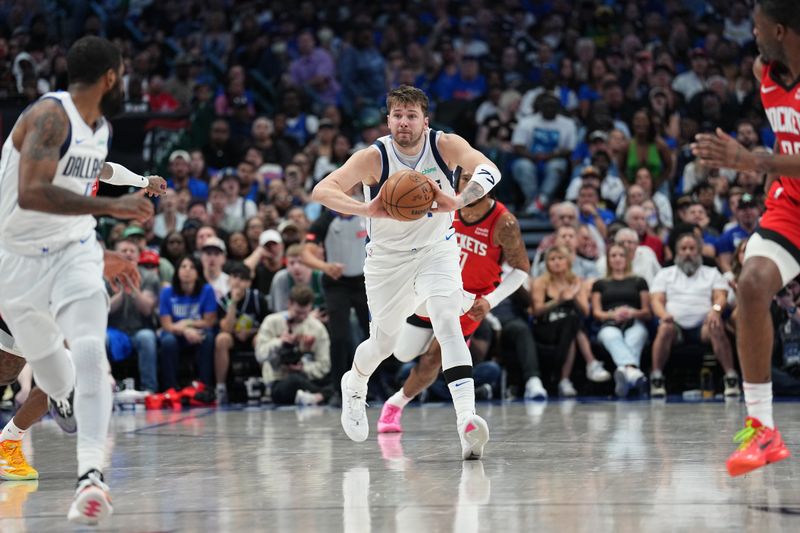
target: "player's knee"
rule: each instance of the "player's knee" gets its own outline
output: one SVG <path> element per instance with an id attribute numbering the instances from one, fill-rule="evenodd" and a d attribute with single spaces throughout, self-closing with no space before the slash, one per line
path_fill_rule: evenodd
<path id="1" fill-rule="evenodd" d="M 72 344 L 72 358 L 74 363 L 77 383 L 82 392 L 89 395 L 96 394 L 103 385 L 107 383 L 108 369 L 108 364 L 105 351 L 105 345 L 102 339 L 91 337 L 84 337 L 75 340 Z"/>
<path id="2" fill-rule="evenodd" d="M 0 386 L 5 386 L 14 383 L 25 364 L 25 359 L 14 355 L 4 351 L 0 350 Z"/>
<path id="3" fill-rule="evenodd" d="M 743 269 L 737 283 L 737 295 L 739 300 L 754 304 L 760 304 L 768 306 L 772 299 L 772 295 L 767 288 L 773 285 L 772 274 L 765 269 L 761 268 L 756 268 L 753 264 L 747 263 Z"/>

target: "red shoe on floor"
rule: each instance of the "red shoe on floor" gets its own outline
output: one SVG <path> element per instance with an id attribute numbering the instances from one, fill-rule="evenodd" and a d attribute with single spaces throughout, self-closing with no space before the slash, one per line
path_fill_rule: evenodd
<path id="1" fill-rule="evenodd" d="M 739 448 L 727 459 L 726 466 L 730 475 L 734 477 L 745 474 L 760 467 L 786 459 L 791 456 L 790 451 L 786 448 L 779 432 L 776 428 L 764 427 L 758 419 L 748 416 L 745 421 L 745 427 L 734 435 L 734 442 L 741 443 Z"/>

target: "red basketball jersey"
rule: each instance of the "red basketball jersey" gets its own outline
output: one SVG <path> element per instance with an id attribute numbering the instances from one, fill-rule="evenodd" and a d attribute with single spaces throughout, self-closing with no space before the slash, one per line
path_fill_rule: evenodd
<path id="1" fill-rule="evenodd" d="M 786 86 L 773 70 L 775 64 L 766 64 L 763 70 L 760 90 L 763 107 L 777 140 L 776 144 L 777 154 L 800 154 L 800 83 L 795 82 L 793 86 Z M 767 234 L 772 231 L 789 240 L 795 247 L 800 248 L 800 225 L 796 224 L 800 212 L 797 208 L 797 204 L 800 200 L 800 177 L 781 177 L 773 182 L 765 201 L 766 211 L 759 223 L 762 235 L 766 237 L 781 240 L 778 236 Z"/>
<path id="2" fill-rule="evenodd" d="M 492 242 L 492 238 L 497 220 L 503 214 L 507 212 L 507 208 L 499 201 L 495 201 L 494 205 L 481 219 L 476 222 L 469 224 L 461 220 L 459 213 L 456 214 L 453 224 L 461 251 L 460 258 L 463 285 L 465 290 L 478 296 L 482 296 L 492 292 L 501 280 L 502 248 Z"/>

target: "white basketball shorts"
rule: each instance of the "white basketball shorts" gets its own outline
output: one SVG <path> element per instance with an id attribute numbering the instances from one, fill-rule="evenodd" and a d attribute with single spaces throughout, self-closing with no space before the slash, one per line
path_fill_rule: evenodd
<path id="1" fill-rule="evenodd" d="M 415 250 L 402 252 L 383 248 L 373 243 L 368 243 L 364 271 L 366 290 L 372 324 L 390 335 L 396 334 L 411 315 L 432 296 L 453 296 L 455 306 L 462 308 L 462 284 L 459 260 L 459 249 L 454 238 Z"/>
<path id="2" fill-rule="evenodd" d="M 103 280 L 103 250 L 93 235 L 85 241 L 73 243 L 60 250 L 37 256 L 18 255 L 0 248 L 0 312 L 14 336 L 18 349 L 30 361 L 52 354 L 63 345 L 64 338 L 55 320 L 60 310 L 69 304 L 92 295 L 98 290 L 108 299 Z"/>

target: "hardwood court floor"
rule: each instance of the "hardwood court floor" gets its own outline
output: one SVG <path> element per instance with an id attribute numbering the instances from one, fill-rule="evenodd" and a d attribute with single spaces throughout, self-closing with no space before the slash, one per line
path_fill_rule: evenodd
<path id="1" fill-rule="evenodd" d="M 479 405 L 479 411 L 489 422 L 491 438 L 484 461 L 462 463 L 452 406 L 438 404 L 405 410 L 403 435 L 374 435 L 379 408 L 367 409 L 373 429 L 366 443 L 349 442 L 339 427 L 339 411 L 326 408 L 266 408 L 116 413 L 113 419 L 112 460 L 107 472 L 115 507 L 114 517 L 94 531 L 152 532 L 156 531 L 395 532 L 567 532 L 800 531 L 800 458 L 793 458 L 736 480 L 727 476 L 723 461 L 733 449 L 731 438 L 742 422 L 743 406 L 739 403 L 551 402 L 547 404 L 500 403 Z M 25 451 L 40 473 L 40 482 L 0 482 L 0 532 L 72 531 L 64 518 L 74 491 L 75 438 L 64 434 L 48 419 L 31 429 Z M 777 403 L 776 415 L 789 448 L 800 455 L 800 420 L 797 403 Z"/>

